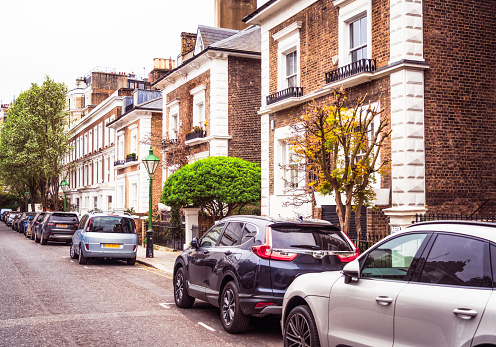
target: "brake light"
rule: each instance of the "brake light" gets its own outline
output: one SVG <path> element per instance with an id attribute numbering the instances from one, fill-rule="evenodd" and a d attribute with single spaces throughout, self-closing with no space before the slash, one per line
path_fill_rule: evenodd
<path id="1" fill-rule="evenodd" d="M 89 250 L 89 244 L 85 244 L 85 247 L 88 252 Z"/>
<path id="2" fill-rule="evenodd" d="M 261 245 L 256 246 L 252 246 L 252 251 L 258 256 L 265 259 L 275 260 L 290 261 L 294 260 L 299 254 L 293 253 L 287 253 L 279 252 L 272 250 L 271 246 L 272 242 L 271 237 L 271 230 L 269 226 L 266 229 L 265 243 Z"/>
<path id="3" fill-rule="evenodd" d="M 354 255 L 350 256 L 344 256 L 336 255 L 341 262 L 350 262 L 357 258 L 360 254 L 360 250 L 359 249 L 355 249 Z"/>
<path id="4" fill-rule="evenodd" d="M 260 302 L 255 305 L 255 308 L 263 308 L 267 306 L 271 306 L 275 305 L 275 303 L 267 302 Z"/>
<path id="5" fill-rule="evenodd" d="M 56 225 L 54 224 L 56 223 L 47 223 L 47 225 L 52 226 Z"/>
<path id="6" fill-rule="evenodd" d="M 133 252 L 136 251 L 137 246 L 135 245 L 134 244 L 133 251 Z"/>

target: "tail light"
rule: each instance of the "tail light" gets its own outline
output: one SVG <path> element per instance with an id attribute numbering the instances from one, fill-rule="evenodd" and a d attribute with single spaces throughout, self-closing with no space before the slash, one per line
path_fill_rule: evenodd
<path id="1" fill-rule="evenodd" d="M 89 244 L 87 243 L 86 245 L 85 243 L 85 247 L 88 252 L 89 250 Z"/>
<path id="2" fill-rule="evenodd" d="M 48 226 L 53 226 L 57 224 L 54 223 L 47 223 Z"/>
<path id="3" fill-rule="evenodd" d="M 336 255 L 341 262 L 350 262 L 357 258 L 360 254 L 360 251 L 356 246 L 351 240 L 346 233 L 342 233 L 349 242 L 350 244 L 354 249 L 355 250 L 354 255 L 350 256 L 344 256 Z"/>
<path id="4" fill-rule="evenodd" d="M 275 260 L 290 261 L 294 260 L 298 255 L 297 253 L 293 253 L 279 252 L 273 250 L 271 246 L 272 245 L 271 232 L 271 228 L 267 226 L 265 236 L 265 243 L 261 245 L 256 246 L 252 246 L 252 251 L 258 256 L 265 259 Z"/>
<path id="5" fill-rule="evenodd" d="M 133 247 L 133 252 L 136 251 L 137 246 L 135 244 Z"/>
<path id="6" fill-rule="evenodd" d="M 275 304 L 276 303 L 268 302 L 258 302 L 255 306 L 255 308 L 263 308 L 267 306 L 274 306 Z"/>

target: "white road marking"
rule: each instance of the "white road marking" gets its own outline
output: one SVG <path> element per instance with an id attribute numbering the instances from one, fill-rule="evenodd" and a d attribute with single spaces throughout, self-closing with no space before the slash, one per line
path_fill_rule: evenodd
<path id="1" fill-rule="evenodd" d="M 211 331 L 215 331 L 216 330 L 212 328 L 205 324 L 201 322 L 198 322 L 198 324 Z"/>
<path id="2" fill-rule="evenodd" d="M 164 303 L 160 303 L 159 305 L 167 309 L 171 308 L 167 305 L 169 304 Z"/>

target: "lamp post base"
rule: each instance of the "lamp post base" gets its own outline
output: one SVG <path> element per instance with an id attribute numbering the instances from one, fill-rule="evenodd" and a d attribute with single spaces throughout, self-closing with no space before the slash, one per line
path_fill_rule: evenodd
<path id="1" fill-rule="evenodd" d="M 153 236 L 154 232 L 153 229 L 150 229 L 146 231 L 147 242 L 146 247 L 146 258 L 152 258 L 154 257 L 153 250 Z"/>

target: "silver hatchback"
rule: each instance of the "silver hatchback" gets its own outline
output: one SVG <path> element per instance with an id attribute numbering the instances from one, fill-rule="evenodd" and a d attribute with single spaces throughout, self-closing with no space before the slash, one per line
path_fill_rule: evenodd
<path id="1" fill-rule="evenodd" d="M 109 258 L 126 260 L 128 265 L 134 265 L 136 260 L 138 241 L 134 219 L 131 216 L 112 213 L 90 213 L 82 217 L 77 230 L 72 237 L 72 243 L 70 249 L 70 257 L 73 259 L 79 259 L 79 264 L 86 264 L 90 258 Z"/>
<path id="2" fill-rule="evenodd" d="M 372 247 L 354 261 L 348 264 L 340 271 L 306 274 L 297 277 L 289 287 L 284 297 L 282 323 L 285 346 L 437 346 L 441 347 L 470 346 L 496 346 L 496 224 L 479 222 L 439 221 L 416 224 L 388 237 Z"/>

